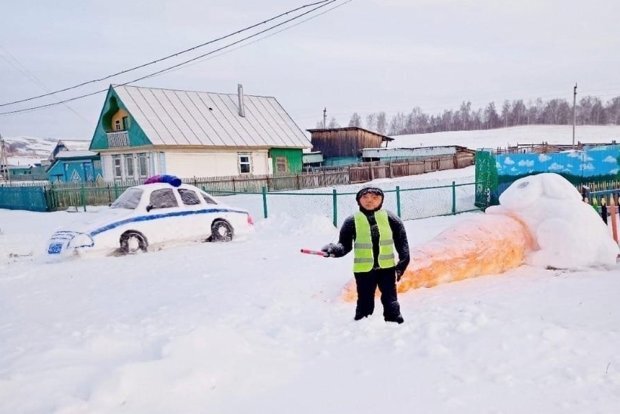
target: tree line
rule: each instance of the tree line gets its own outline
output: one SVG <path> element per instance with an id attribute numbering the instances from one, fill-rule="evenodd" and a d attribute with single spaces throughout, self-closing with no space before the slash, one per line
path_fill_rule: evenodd
<path id="1" fill-rule="evenodd" d="M 389 119 L 384 111 L 368 114 L 364 119 L 356 112 L 352 114 L 348 126 L 362 127 L 386 135 L 398 135 L 450 131 L 490 129 L 533 124 L 552 125 L 573 125 L 573 107 L 564 99 L 553 99 L 546 102 L 539 98 L 534 101 L 530 101 L 526 104 L 521 100 L 505 101 L 500 109 L 496 107 L 495 103 L 491 102 L 483 108 L 473 109 L 470 101 L 463 102 L 458 110 L 445 110 L 440 113 L 430 115 L 423 112 L 419 107 L 414 107 L 410 113 L 398 112 Z M 587 96 L 580 99 L 575 106 L 575 124 L 580 125 L 604 125 L 611 124 L 620 125 L 620 96 L 603 103 L 599 97 Z M 336 128 L 341 126 L 333 116 L 328 123 L 327 128 Z M 322 122 L 317 122 L 317 128 L 325 128 Z"/>

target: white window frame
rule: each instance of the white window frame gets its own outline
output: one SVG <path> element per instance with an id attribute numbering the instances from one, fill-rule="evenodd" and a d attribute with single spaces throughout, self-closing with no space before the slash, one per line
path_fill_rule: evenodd
<path id="1" fill-rule="evenodd" d="M 123 156 L 126 175 L 127 180 L 131 180 L 135 179 L 135 175 L 136 171 L 135 166 L 134 154 L 126 154 Z"/>
<path id="2" fill-rule="evenodd" d="M 149 158 L 147 153 L 138 153 L 137 156 L 137 167 L 138 176 L 141 180 L 144 179 L 148 178 L 149 174 Z M 144 163 L 144 172 L 142 169 L 142 160 Z"/>
<path id="3" fill-rule="evenodd" d="M 121 155 L 112 155 L 112 166 L 113 172 L 112 170 L 114 180 L 117 181 L 122 181 L 123 179 L 123 163 Z M 121 176 L 117 175 L 117 167 L 119 171 L 120 169 L 120 175 Z M 117 165 L 116 163 L 118 160 L 119 164 Z"/>
<path id="4" fill-rule="evenodd" d="M 251 174 L 252 172 L 252 158 L 251 153 L 238 153 L 238 169 L 240 174 Z M 247 165 L 248 167 L 248 171 L 244 172 L 242 166 L 246 166 Z M 247 156 L 247 161 L 242 161 L 242 158 L 246 158 Z"/>

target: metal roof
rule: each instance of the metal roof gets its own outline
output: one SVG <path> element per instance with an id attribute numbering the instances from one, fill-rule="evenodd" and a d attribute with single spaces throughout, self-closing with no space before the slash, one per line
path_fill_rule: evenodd
<path id="1" fill-rule="evenodd" d="M 76 151 L 68 150 L 66 151 L 61 151 L 56 155 L 56 159 L 61 159 L 82 158 L 95 157 L 99 154 L 97 152 L 89 151 L 88 150 L 82 151 Z"/>
<path id="2" fill-rule="evenodd" d="M 395 139 L 388 136 L 364 128 L 351 126 L 353 127 L 324 128 L 308 129 L 306 130 L 311 133 L 331 132 L 352 131 L 362 131 L 376 136 L 381 137 L 382 141 L 392 141 Z"/>
<path id="3" fill-rule="evenodd" d="M 187 146 L 310 148 L 311 142 L 274 97 L 243 95 L 245 117 L 239 115 L 237 94 L 231 94 L 138 87 L 126 86 L 112 86 L 128 111 L 154 145 Z"/>

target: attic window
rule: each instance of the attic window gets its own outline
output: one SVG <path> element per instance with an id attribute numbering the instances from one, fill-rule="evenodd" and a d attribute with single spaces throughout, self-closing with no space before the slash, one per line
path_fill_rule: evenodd
<path id="1" fill-rule="evenodd" d="M 116 120 L 115 122 L 115 126 L 114 127 L 115 131 L 121 131 L 121 125 L 120 120 Z"/>

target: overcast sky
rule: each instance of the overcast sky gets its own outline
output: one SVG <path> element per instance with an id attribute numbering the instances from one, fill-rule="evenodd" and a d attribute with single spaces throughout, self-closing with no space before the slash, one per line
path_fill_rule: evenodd
<path id="1" fill-rule="evenodd" d="M 595 95 L 605 101 L 620 94 L 620 0 L 513 0 L 351 0 L 337 0 L 341 7 L 257 42 L 141 82 L 135 85 L 228 93 L 236 93 L 237 84 L 242 82 L 246 94 L 275 96 L 302 129 L 316 127 L 324 108 L 345 127 L 355 110 L 363 116 L 370 112 L 408 112 L 416 105 L 429 114 L 459 107 L 462 101 L 470 100 L 475 109 L 494 100 L 499 108 L 505 99 L 565 98 L 572 103 L 573 84 L 578 83 L 578 96 Z M 0 30 L 0 104 L 30 97 L 100 77 L 171 54 L 237 30 L 314 0 L 177 0 L 119 1 L 60 0 L 40 2 L 28 1 L 4 2 L 2 10 L 4 18 Z M 4 136 L 28 136 L 91 139 L 105 96 L 100 95 L 24 114 L 0 115 L 0 133 Z M 47 103 L 106 88 L 111 83 L 126 82 L 182 60 L 178 59 L 45 99 L 0 108 L 1 112 Z M 186 59 L 224 45 L 227 41 L 187 54 Z"/>

